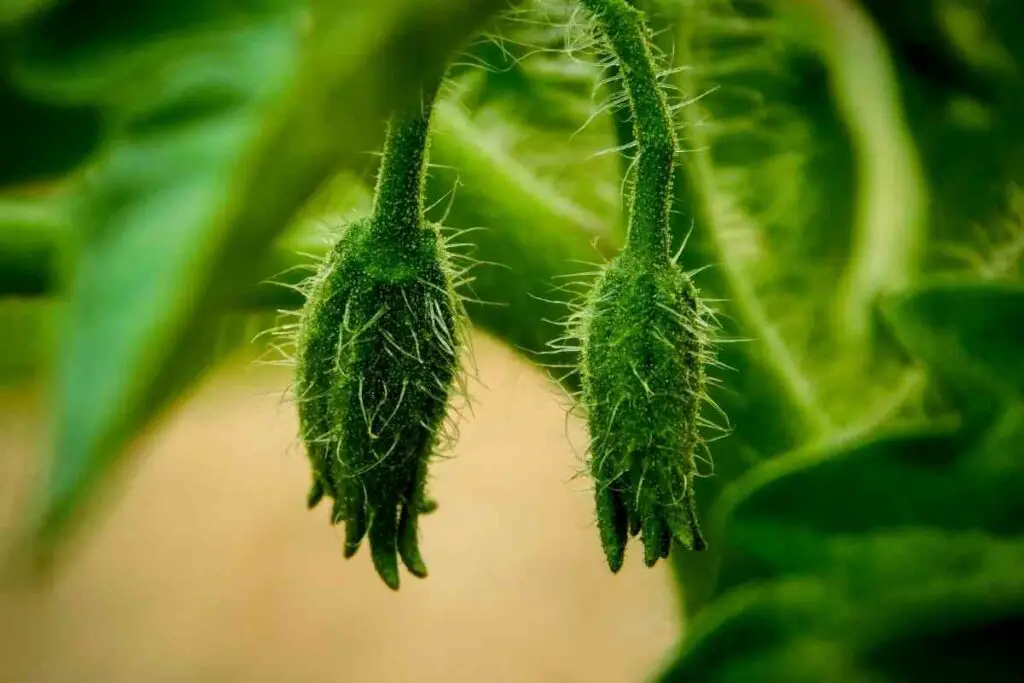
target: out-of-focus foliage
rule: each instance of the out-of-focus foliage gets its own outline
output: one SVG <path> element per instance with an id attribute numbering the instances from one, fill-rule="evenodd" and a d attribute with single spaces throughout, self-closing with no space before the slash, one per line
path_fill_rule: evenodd
<path id="1" fill-rule="evenodd" d="M 960 681 L 973 670 L 983 671 L 985 680 L 1014 681 L 1020 670 L 1013 640 L 1024 620 L 1024 525 L 1024 462 L 1024 380 L 1020 358 L 1024 334 L 1015 322 L 1024 318 L 1024 289 L 1018 284 L 991 284 L 965 278 L 921 285 L 884 301 L 885 318 L 908 351 L 921 359 L 951 399 L 946 411 L 936 419 L 849 435 L 772 458 L 727 486 L 717 506 L 721 566 L 717 588 L 724 593 L 692 624 L 692 635 L 665 680 L 744 680 L 756 669 L 768 680 L 902 681 L 907 680 Z"/>
<path id="2" fill-rule="evenodd" d="M 713 395 L 735 429 L 711 447 L 716 473 L 696 483 L 699 507 L 709 512 L 707 554 L 672 554 L 687 611 L 687 635 L 664 681 L 905 681 L 1018 680 L 1014 635 L 1024 623 L 1024 460 L 1024 290 L 1024 157 L 1024 5 L 1016 0 L 818 0 L 634 0 L 650 14 L 685 150 L 679 161 L 673 231 L 687 268 L 707 267 L 695 280 L 726 328 L 718 357 L 732 368 Z M 0 289 L 10 297 L 61 295 L 55 390 L 54 477 L 44 500 L 57 530 L 143 426 L 214 360 L 254 330 L 224 312 L 297 307 L 302 295 L 263 279 L 295 285 L 335 224 L 367 196 L 351 184 L 370 181 L 384 115 L 447 57 L 455 59 L 431 146 L 430 215 L 464 234 L 459 248 L 481 260 L 468 307 L 474 322 L 541 361 L 558 367 L 569 355 L 537 355 L 557 335 L 582 275 L 621 243 L 619 198 L 633 149 L 619 111 L 605 105 L 621 95 L 572 0 L 537 1 L 483 24 L 502 2 L 317 1 L 301 12 L 287 2 L 123 4 L 99 13 L 99 3 L 28 1 L 0 9 L 0 117 L 6 129 L 0 172 Z M 22 348 L 10 339 L 32 323 L 20 301 L 0 314 L 0 350 Z"/>
<path id="3" fill-rule="evenodd" d="M 680 218 L 696 221 L 689 259 L 720 263 L 709 284 L 734 300 L 723 305 L 765 356 L 754 361 L 781 377 L 776 395 L 745 394 L 743 378 L 721 400 L 738 428 L 713 454 L 725 471 L 717 485 L 697 490 L 712 507 L 712 558 L 676 557 L 692 614 L 690 635 L 663 680 L 882 681 L 961 680 L 975 669 L 988 680 L 1017 679 L 1011 635 L 1024 617 L 1022 509 L 1024 436 L 1020 375 L 1023 345 L 1024 293 L 1020 285 L 1021 223 L 1013 205 L 1024 171 L 1018 130 L 1023 60 L 1009 26 L 1024 26 L 1018 3 L 818 3 L 665 1 L 656 3 L 680 74 L 681 98 L 700 100 L 682 110 L 684 134 L 695 151 L 683 159 L 680 199 L 692 208 Z M 773 439 L 760 426 L 766 419 L 796 423 L 803 436 Z M 864 315 L 872 322 L 869 336 L 860 335 L 848 318 Z M 729 350 L 744 363 L 750 351 Z M 872 296 L 850 296 L 859 286 Z"/>

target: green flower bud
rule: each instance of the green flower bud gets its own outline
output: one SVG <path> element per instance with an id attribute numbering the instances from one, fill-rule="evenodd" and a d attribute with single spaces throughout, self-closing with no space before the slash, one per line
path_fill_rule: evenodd
<path id="1" fill-rule="evenodd" d="M 597 518 L 602 543 L 610 568 L 616 572 L 622 565 L 627 538 L 640 533 L 645 550 L 645 562 L 649 566 L 668 555 L 673 537 L 687 550 L 702 550 L 706 547 L 696 515 L 692 484 L 696 470 L 694 452 L 699 443 L 699 408 L 704 395 L 708 332 L 692 282 L 677 264 L 669 262 L 650 263 L 627 250 L 608 267 L 593 290 L 580 318 L 582 402 L 587 411 L 590 440 L 589 468 L 596 488 Z"/>
<path id="2" fill-rule="evenodd" d="M 711 359 L 709 325 L 691 278 L 669 256 L 669 220 L 674 162 L 678 149 L 667 101 L 656 72 L 644 14 L 623 0 L 583 0 L 619 67 L 630 108 L 638 151 L 629 201 L 630 212 L 627 242 L 623 252 L 607 267 L 573 322 L 581 350 L 580 375 L 590 437 L 590 472 L 595 483 L 598 526 L 607 561 L 613 573 L 621 568 L 628 536 L 641 535 L 648 567 L 668 556 L 674 538 L 685 550 L 705 550 L 694 503 L 695 449 L 704 445 L 699 434 L 701 402 L 707 401 L 705 366 Z"/>
<path id="3" fill-rule="evenodd" d="M 312 283 L 299 326 L 296 385 L 301 434 L 313 468 L 313 484 L 307 500 L 312 508 L 326 495 L 333 500 L 332 523 L 345 522 L 345 557 L 354 555 L 367 535 L 375 568 L 386 584 L 395 590 L 399 587 L 398 556 L 412 574 L 422 577 L 428 573 L 418 545 L 418 517 L 435 506 L 426 499 L 427 465 L 441 438 L 449 401 L 458 374 L 465 315 L 453 285 L 455 275 L 439 228 L 423 221 L 422 193 L 430 110 L 429 102 L 407 117 L 394 121 L 389 134 L 372 216 L 349 224 Z"/>

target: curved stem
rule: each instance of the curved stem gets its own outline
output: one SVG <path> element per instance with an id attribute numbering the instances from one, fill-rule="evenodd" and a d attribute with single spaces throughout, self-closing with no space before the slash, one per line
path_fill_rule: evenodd
<path id="1" fill-rule="evenodd" d="M 778 2 L 781 11 L 790 12 L 807 24 L 806 34 L 813 39 L 830 72 L 832 90 L 837 109 L 848 129 L 857 164 L 857 201 L 851 257 L 839 292 L 838 321 L 843 338 L 853 343 L 862 342 L 869 331 L 874 304 L 879 295 L 898 289 L 914 278 L 924 238 L 925 190 L 922 170 L 902 109 L 897 77 L 882 36 L 864 11 L 851 0 L 819 0 L 800 3 Z"/>
<path id="2" fill-rule="evenodd" d="M 632 115 L 634 135 L 638 144 L 634 190 L 630 212 L 626 250 L 636 251 L 653 260 L 666 263 L 669 258 L 669 212 L 672 194 L 672 174 L 677 145 L 667 101 L 657 77 L 643 14 L 624 0 L 580 0 L 581 4 L 590 12 L 619 64 Z"/>
<path id="3" fill-rule="evenodd" d="M 372 212 L 376 229 L 387 231 L 388 236 L 401 240 L 420 229 L 423 223 L 424 204 L 423 199 L 425 188 L 431 117 L 437 93 L 437 86 L 432 84 L 421 90 L 420 102 L 415 102 L 407 109 L 392 116 L 388 128 L 376 187 Z"/>

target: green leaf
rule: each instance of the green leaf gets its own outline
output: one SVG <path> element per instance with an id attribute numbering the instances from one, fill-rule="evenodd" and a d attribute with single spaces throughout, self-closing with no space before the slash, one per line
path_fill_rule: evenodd
<path id="1" fill-rule="evenodd" d="M 936 373 L 946 377 L 974 398 L 980 393 L 990 393 L 1007 399 L 1024 400 L 1024 324 L 1024 289 L 1023 285 L 961 280 L 924 284 L 912 290 L 891 297 L 882 303 L 882 311 L 899 340 L 908 350 L 928 363 Z"/>
<path id="2" fill-rule="evenodd" d="M 677 70 L 665 77 L 677 90 L 680 146 L 672 221 L 675 247 L 687 244 L 679 259 L 686 267 L 701 271 L 694 281 L 705 298 L 713 300 L 723 327 L 717 356 L 729 370 L 715 369 L 714 374 L 724 385 L 710 393 L 729 418 L 732 433 L 711 447 L 715 474 L 695 489 L 700 509 L 710 509 L 724 485 L 760 461 L 799 447 L 807 440 L 828 432 L 839 422 L 863 415 L 863 403 L 852 392 L 834 390 L 852 373 L 828 334 L 834 286 L 822 287 L 820 281 L 834 283 L 847 256 L 856 195 L 852 188 L 855 156 L 831 98 L 828 69 L 815 50 L 780 19 L 769 2 L 645 0 L 636 4 L 647 11 L 665 67 Z M 672 556 L 690 614 L 700 609 L 713 592 L 720 560 L 714 531 L 709 531 L 709 553 Z M 873 389 L 882 395 L 890 390 L 883 384 Z"/>
<path id="3" fill-rule="evenodd" d="M 579 131 L 580 126 L 593 114 L 592 94 L 600 73 L 597 65 L 581 60 L 566 60 L 562 51 L 571 37 L 572 15 L 576 8 L 572 3 L 549 0 L 536 0 L 520 12 L 510 12 L 498 18 L 451 67 L 449 76 L 459 80 L 464 90 L 462 100 L 475 112 L 488 107 L 498 106 L 542 135 L 557 132 L 564 135 Z"/>
<path id="4" fill-rule="evenodd" d="M 0 195 L 0 290 L 6 296 L 19 297 L 31 297 L 52 292 L 57 286 L 60 246 L 70 235 L 65 208 L 60 198 Z"/>
<path id="5" fill-rule="evenodd" d="M 716 681 L 769 680 L 783 683 L 818 680 L 855 681 L 963 681 L 965 673 L 983 662 L 986 680 L 1013 682 L 1016 670 L 1013 631 L 1024 608 L 1024 582 L 1018 570 L 1024 560 L 1024 546 L 1019 540 L 1005 541 L 977 534 L 910 531 L 888 534 L 836 547 L 831 568 L 814 577 L 768 582 L 727 593 L 695 621 L 679 657 L 663 675 L 661 681 L 712 680 Z"/>
<path id="6" fill-rule="evenodd" d="M 872 680 L 852 666 L 843 643 L 828 634 L 828 622 L 839 619 L 843 603 L 841 597 L 830 595 L 825 585 L 815 580 L 798 580 L 745 588 L 725 595 L 689 626 L 687 639 L 678 657 L 657 679 L 662 683 L 683 683 L 689 681 L 736 682 L 762 680 L 784 683 L 811 683 L 815 681 L 834 681 L 838 683 L 866 683 Z"/>
<path id="7" fill-rule="evenodd" d="M 897 63 L 906 111 L 919 146 L 932 195 L 929 229 L 932 235 L 931 261 L 936 265 L 948 265 L 949 246 L 970 244 L 978 247 L 992 237 L 995 221 L 1004 209 L 1007 184 L 1024 181 L 1024 141 L 1017 125 L 1024 111 L 1024 81 L 1020 76 L 1024 58 L 1019 29 L 1024 21 L 1024 5 L 1014 0 L 990 0 L 986 2 L 960 2 L 945 0 L 908 0 L 897 3 L 886 0 L 863 0 L 863 4 L 885 35 Z"/>
<path id="8" fill-rule="evenodd" d="M 239 214 L 259 151 L 281 121 L 276 101 L 287 92 L 300 59 L 297 28 L 298 14 L 292 10 L 265 14 L 259 22 L 232 26 L 214 12 L 190 16 L 182 11 L 182 24 L 147 27 L 143 11 L 122 19 L 138 21 L 128 27 L 124 58 L 112 63 L 105 51 L 119 44 L 115 36 L 103 34 L 92 43 L 66 45 L 68 66 L 53 56 L 49 66 L 37 55 L 26 59 L 26 70 L 54 75 L 54 89 L 76 100 L 96 102 L 114 125 L 103 156 L 82 181 L 73 200 L 72 215 L 80 238 L 70 282 L 68 312 L 61 331 L 53 466 L 43 498 L 39 533 L 48 541 L 62 533 L 84 497 L 157 402 L 155 381 L 214 278 L 225 283 L 233 276 L 220 256 L 232 231 L 232 213 Z M 79 17 L 70 8 L 45 22 L 29 45 L 44 47 Z M 200 34 L 180 31 L 203 18 L 211 26 Z M 140 84 L 131 92 L 125 85 L 130 77 Z M 187 8 L 196 13 L 203 8 L 195 2 Z M 146 72 L 161 74 L 161 78 L 146 78 Z"/>
<path id="9" fill-rule="evenodd" d="M 738 645 L 733 660 L 719 664 L 723 681 L 780 663 L 771 680 L 808 680 L 786 653 L 808 647 L 814 652 L 833 647 L 833 660 L 849 662 L 852 672 L 818 673 L 825 678 L 852 675 L 851 680 L 911 680 L 958 681 L 983 662 L 991 680 L 1012 681 L 1017 671 L 1012 634 L 1024 620 L 1024 525 L 1024 466 L 1018 457 L 1024 446 L 1024 407 L 1020 400 L 1017 356 L 1021 295 L 1018 286 L 979 282 L 935 282 L 887 299 L 882 310 L 908 349 L 970 394 L 971 411 L 981 404 L 991 409 L 982 423 L 953 417 L 895 429 L 860 432 L 768 460 L 736 480 L 724 491 L 713 514 L 722 547 L 717 589 L 733 591 L 711 605 L 693 627 L 702 637 L 691 640 L 665 679 L 676 680 L 709 666 L 706 659 L 755 618 L 770 631 L 797 615 L 810 615 L 815 609 L 792 601 L 792 587 L 816 583 L 823 598 L 817 614 L 778 636 L 777 642 Z M 748 605 L 736 606 L 731 595 L 748 596 L 757 581 L 762 582 Z"/>
<path id="10" fill-rule="evenodd" d="M 853 343 L 829 323 L 855 317 L 862 327 L 877 294 L 912 283 L 918 270 L 949 268 L 947 253 L 966 254 L 970 263 L 978 262 L 979 245 L 997 241 L 992 219 L 1005 215 L 1007 186 L 1024 168 L 1018 124 L 1021 108 L 1020 4 L 1009 0 L 975 3 L 917 0 L 900 4 L 873 0 L 797 4 L 767 0 L 650 0 L 664 53 L 672 55 L 682 102 L 680 138 L 687 150 L 680 160 L 675 229 L 678 240 L 693 230 L 682 259 L 690 267 L 712 266 L 697 279 L 705 295 L 721 298 L 727 335 L 748 338 L 750 343 L 725 345 L 720 358 L 740 372 L 724 374 L 725 389 L 714 396 L 736 426 L 729 440 L 713 445 L 717 475 L 697 491 L 709 498 L 758 461 L 853 431 L 862 434 L 873 425 L 898 415 L 919 413 L 916 398 L 928 384 L 924 370 L 908 370 L 905 357 L 882 344 Z M 708 556 L 674 558 L 688 595 L 712 593 L 720 570 L 742 577 L 745 556 L 723 561 L 712 529 Z M 1005 461 L 1015 441 L 1009 436 L 986 458 Z M 999 67 L 992 54 L 1010 55 Z M 999 419 L 1002 406 L 987 414 Z"/>
<path id="11" fill-rule="evenodd" d="M 811 331 L 792 326 L 806 317 L 828 317 L 830 303 L 808 293 L 822 291 L 812 283 L 837 276 L 833 264 L 842 262 L 852 214 L 851 197 L 852 155 L 829 98 L 828 73 L 812 50 L 796 41 L 780 22 L 766 20 L 771 10 L 762 2 L 651 0 L 658 11 L 651 19 L 663 53 L 671 56 L 677 95 L 681 154 L 673 213 L 674 240 L 678 248 L 687 239 L 680 261 L 689 269 L 707 268 L 694 280 L 704 297 L 720 300 L 725 338 L 741 338 L 746 342 L 721 345 L 720 359 L 738 372 L 720 373 L 729 388 L 714 395 L 735 426 L 735 433 L 762 458 L 794 448 L 803 440 L 832 427 L 832 392 L 821 392 L 814 376 L 815 365 L 799 351 L 824 347 L 802 343 Z M 784 268 L 781 264 L 800 262 L 801 268 Z M 829 231 L 815 229 L 824 223 Z"/>
<path id="12" fill-rule="evenodd" d="M 917 525 L 934 525 L 949 529 L 978 526 L 1008 533 L 1021 532 L 1024 518 L 1007 513 L 1007 506 L 1016 507 L 1015 491 L 1022 482 L 995 476 L 985 477 L 971 466 L 962 436 L 956 430 L 935 428 L 874 437 L 864 441 L 799 452 L 773 459 L 734 484 L 720 506 L 733 527 L 769 519 L 790 528 L 802 527 L 822 534 L 867 533 L 884 528 Z M 956 504 L 964 498 L 975 502 L 969 507 Z"/>
<path id="13" fill-rule="evenodd" d="M 602 242 L 603 252 L 595 246 L 604 226 L 601 220 L 563 195 L 500 148 L 452 102 L 440 102 L 436 111 L 431 157 L 436 166 L 428 179 L 428 195 L 439 199 L 454 189 L 456 197 L 446 218 L 444 205 L 438 204 L 431 216 L 457 229 L 475 230 L 454 250 L 471 261 L 479 259 L 471 274 L 474 279 L 467 308 L 475 324 L 496 333 L 541 364 L 551 364 L 559 376 L 566 374 L 561 364 L 572 362 L 572 354 L 551 354 L 550 342 L 564 333 L 558 322 L 567 318 L 580 290 L 571 288 L 573 276 L 585 281 L 584 273 L 613 251 L 606 240 Z"/>
<path id="14" fill-rule="evenodd" d="M 55 0 L 4 0 L 0 5 L 0 27 L 15 25 L 29 18 L 34 14 L 40 12 L 57 1 Z"/>
<path id="15" fill-rule="evenodd" d="M 54 105 L 37 101 L 23 93 L 0 71 L 0 126 L 6 133 L 0 137 L 0 157 L 5 161 L 0 167 L 0 187 L 4 186 L 31 183 L 56 178 L 72 170 L 94 152 L 100 142 L 102 131 L 101 120 L 97 110 L 87 107 Z"/>

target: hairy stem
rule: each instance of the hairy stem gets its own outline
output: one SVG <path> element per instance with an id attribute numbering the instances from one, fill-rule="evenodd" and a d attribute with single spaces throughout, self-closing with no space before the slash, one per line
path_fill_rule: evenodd
<path id="1" fill-rule="evenodd" d="M 579 0 L 593 17 L 618 63 L 632 113 L 634 135 L 638 144 L 635 184 L 630 212 L 626 249 L 640 252 L 652 260 L 665 261 L 669 260 L 669 212 L 672 193 L 672 172 L 677 146 L 668 105 L 657 77 L 643 14 L 624 0 Z"/>
<path id="2" fill-rule="evenodd" d="M 422 89 L 420 98 L 405 110 L 395 114 L 390 120 L 376 187 L 373 209 L 374 225 L 388 230 L 390 236 L 397 240 L 403 240 L 422 227 L 424 206 L 423 198 L 424 194 L 432 112 L 437 93 L 437 86 L 431 85 Z"/>

